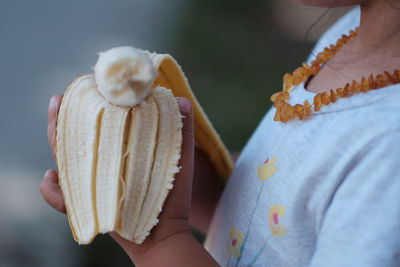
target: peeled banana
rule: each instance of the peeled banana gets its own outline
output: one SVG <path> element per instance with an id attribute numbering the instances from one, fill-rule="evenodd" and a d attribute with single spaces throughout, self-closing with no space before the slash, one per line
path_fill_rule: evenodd
<path id="1" fill-rule="evenodd" d="M 182 118 L 175 97 L 180 96 L 188 97 L 193 103 L 196 145 L 207 153 L 221 177 L 228 177 L 233 165 L 225 147 L 205 115 L 190 89 L 181 69 L 170 56 L 151 53 L 130 47 L 117 47 L 100 54 L 99 58 L 94 68 L 95 74 L 86 74 L 75 79 L 68 87 L 64 95 L 58 114 L 55 146 L 57 165 L 69 221 L 74 238 L 79 244 L 89 244 L 97 234 L 115 231 L 125 238 L 140 244 L 149 234 L 151 230 L 158 222 L 158 216 L 173 184 L 175 174 L 179 171 L 178 163 L 180 156 L 182 140 Z"/>

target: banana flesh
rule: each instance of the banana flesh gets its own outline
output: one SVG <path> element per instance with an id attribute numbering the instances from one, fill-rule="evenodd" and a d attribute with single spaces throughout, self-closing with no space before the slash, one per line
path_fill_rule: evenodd
<path id="1" fill-rule="evenodd" d="M 142 101 L 149 93 L 157 73 L 151 59 L 144 54 L 141 50 L 130 47 L 124 46 L 122 47 L 116 47 L 104 52 L 99 53 L 99 59 L 94 67 L 95 73 L 95 78 L 100 92 L 109 102 L 119 106 L 133 107 Z"/>
<path id="2" fill-rule="evenodd" d="M 158 216 L 173 185 L 174 177 L 179 170 L 178 163 L 180 157 L 182 140 L 182 118 L 175 96 L 185 96 L 192 100 L 195 118 L 195 139 L 198 146 L 206 151 L 222 177 L 227 177 L 232 170 L 232 163 L 225 147 L 221 141 L 196 100 L 178 64 L 168 55 L 151 54 L 145 51 L 125 47 L 120 49 L 110 49 L 115 54 L 105 53 L 101 55 L 95 67 L 95 74 L 86 74 L 75 79 L 68 87 L 64 95 L 58 115 L 56 141 L 56 161 L 70 225 L 75 240 L 81 244 L 89 244 L 97 234 L 115 231 L 126 239 L 141 244 L 158 222 Z"/>

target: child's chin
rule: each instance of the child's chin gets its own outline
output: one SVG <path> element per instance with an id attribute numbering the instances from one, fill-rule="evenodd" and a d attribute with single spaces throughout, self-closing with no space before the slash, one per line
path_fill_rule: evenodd
<path id="1" fill-rule="evenodd" d="M 357 5 L 362 3 L 366 1 L 367 0 L 294 0 L 292 1 L 297 2 L 305 5 L 321 7 L 329 8 L 332 7 L 340 7 Z"/>

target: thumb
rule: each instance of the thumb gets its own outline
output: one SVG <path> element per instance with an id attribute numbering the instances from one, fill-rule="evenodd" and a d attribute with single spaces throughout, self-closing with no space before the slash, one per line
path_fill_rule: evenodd
<path id="1" fill-rule="evenodd" d="M 182 121 L 183 123 L 182 133 L 183 137 L 183 147 L 186 145 L 192 145 L 194 136 L 193 114 L 192 109 L 192 105 L 190 100 L 186 98 L 182 97 L 178 97 L 177 99 L 181 113 L 183 117 Z"/>
<path id="2" fill-rule="evenodd" d="M 183 125 L 182 130 L 182 142 L 181 157 L 179 162 L 180 170 L 175 177 L 174 187 L 170 193 L 165 204 L 164 210 L 166 211 L 164 215 L 169 217 L 182 216 L 188 217 L 190 208 L 192 187 L 194 163 L 194 128 L 192 108 L 191 102 L 186 98 L 179 97 L 177 99 L 182 116 L 182 121 Z"/>

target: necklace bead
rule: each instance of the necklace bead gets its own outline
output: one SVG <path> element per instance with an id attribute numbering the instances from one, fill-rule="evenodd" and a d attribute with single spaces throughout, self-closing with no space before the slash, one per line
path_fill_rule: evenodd
<path id="1" fill-rule="evenodd" d="M 335 45 L 331 44 L 329 47 L 325 47 L 323 51 L 317 54 L 316 58 L 310 65 L 304 63 L 291 74 L 287 72 L 283 77 L 283 90 L 272 95 L 271 99 L 276 110 L 274 118 L 275 121 L 287 122 L 297 117 L 301 120 L 311 115 L 311 106 L 315 112 L 319 111 L 323 105 L 328 105 L 336 102 L 338 98 L 344 98 L 360 92 L 366 93 L 367 91 L 384 87 L 390 84 L 396 84 L 400 82 L 400 70 L 395 70 L 392 75 L 387 71 L 374 77 L 371 73 L 368 78 L 364 77 L 358 82 L 354 80 L 350 83 L 347 83 L 343 88 L 331 89 L 322 93 L 315 94 L 312 104 L 305 100 L 303 105 L 299 104 L 293 106 L 286 102 L 289 99 L 291 90 L 293 86 L 297 86 L 308 79 L 309 77 L 317 74 L 320 70 L 322 65 L 334 56 L 336 52 L 358 35 L 359 27 L 354 30 L 350 30 L 349 35 L 344 35 L 336 41 Z"/>

